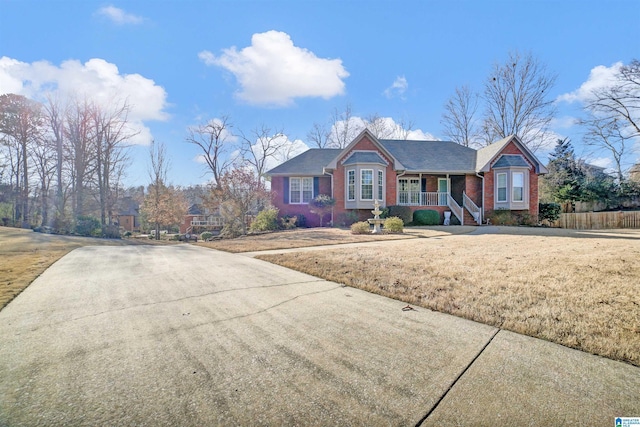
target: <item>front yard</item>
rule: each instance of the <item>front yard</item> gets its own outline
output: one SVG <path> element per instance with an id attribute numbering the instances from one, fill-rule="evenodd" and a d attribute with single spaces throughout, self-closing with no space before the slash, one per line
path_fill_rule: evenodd
<path id="1" fill-rule="evenodd" d="M 281 254 L 262 255 L 258 258 L 333 281 L 401 300 L 414 305 L 451 314 L 640 366 L 640 230 L 618 230 L 614 232 L 505 227 L 500 227 L 495 234 L 455 235 L 387 242 L 383 245 Z"/>

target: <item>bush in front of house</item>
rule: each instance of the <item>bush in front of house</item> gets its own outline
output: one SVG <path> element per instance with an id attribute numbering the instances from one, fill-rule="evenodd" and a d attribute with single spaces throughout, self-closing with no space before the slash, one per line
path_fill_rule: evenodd
<path id="1" fill-rule="evenodd" d="M 119 227 L 116 225 L 106 225 L 102 227 L 102 236 L 106 238 L 113 239 L 120 239 L 121 235 Z"/>
<path id="2" fill-rule="evenodd" d="M 100 222 L 97 218 L 89 216 L 81 216 L 83 215 L 77 217 L 74 229 L 75 234 L 82 236 L 93 237 L 99 236 L 101 233 L 101 226 Z"/>
<path id="3" fill-rule="evenodd" d="M 210 231 L 206 231 L 200 234 L 200 239 L 204 241 L 206 241 L 212 238 L 213 237 L 213 233 L 209 232 Z"/>
<path id="4" fill-rule="evenodd" d="M 360 221 L 362 222 L 356 222 L 352 224 L 350 228 L 352 234 L 369 234 L 370 232 L 370 225 L 369 223 L 365 221 Z"/>
<path id="5" fill-rule="evenodd" d="M 256 217 L 252 222 L 250 228 L 250 232 L 271 231 L 279 229 L 278 219 L 278 215 L 279 211 L 277 208 L 268 208 L 259 212 Z"/>
<path id="6" fill-rule="evenodd" d="M 413 218 L 411 208 L 407 206 L 392 205 L 388 207 L 388 211 L 387 216 L 392 218 L 393 216 L 398 217 L 402 220 L 405 225 L 411 222 Z"/>
<path id="7" fill-rule="evenodd" d="M 561 206 L 556 203 L 539 203 L 539 219 L 548 221 L 553 222 L 559 219 L 561 211 Z"/>
<path id="8" fill-rule="evenodd" d="M 432 210 L 416 210 L 413 214 L 413 225 L 422 225 L 426 226 L 433 225 L 439 225 L 441 221 L 440 220 L 440 215 L 438 211 Z"/>
<path id="9" fill-rule="evenodd" d="M 401 218 L 397 217 L 389 217 L 384 220 L 383 226 L 383 231 L 386 233 L 403 233 L 404 224 Z"/>
<path id="10" fill-rule="evenodd" d="M 345 212 L 338 214 L 336 220 L 333 224 L 342 227 L 349 227 L 353 224 L 358 221 L 358 216 L 357 211 L 353 210 L 349 210 Z"/>

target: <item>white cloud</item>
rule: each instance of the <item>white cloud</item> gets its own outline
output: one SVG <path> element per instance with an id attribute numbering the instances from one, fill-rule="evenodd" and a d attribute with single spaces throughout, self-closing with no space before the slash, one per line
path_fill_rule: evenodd
<path id="1" fill-rule="evenodd" d="M 408 87 L 408 82 L 404 76 L 398 76 L 392 84 L 391 86 L 385 89 L 384 94 L 387 98 L 391 98 L 398 97 L 404 100 L 404 95 Z"/>
<path id="2" fill-rule="evenodd" d="M 147 120 L 167 120 L 168 114 L 164 111 L 167 106 L 166 91 L 152 80 L 137 74 L 121 74 L 116 65 L 95 57 L 83 64 L 76 60 L 68 60 L 57 66 L 45 61 L 40 61 L 29 64 L 4 56 L 0 60 L 0 94 L 15 93 L 44 102 L 47 94 L 56 94 L 59 98 L 69 101 L 73 99 L 86 97 L 99 105 L 106 107 L 126 100 L 131 109 L 128 118 L 131 129 L 139 134 L 133 138 L 132 143 L 147 144 L 152 140 L 151 131 L 143 124 Z"/>
<path id="3" fill-rule="evenodd" d="M 606 88 L 612 85 L 615 81 L 615 75 L 619 72 L 622 62 L 618 62 L 609 67 L 602 65 L 594 67 L 590 72 L 588 79 L 577 89 L 571 92 L 560 95 L 557 99 L 557 101 L 571 103 L 576 102 L 584 102 L 590 99 L 594 90 Z"/>
<path id="4" fill-rule="evenodd" d="M 206 64 L 220 67 L 232 73 L 236 78 L 240 86 L 238 98 L 251 104 L 281 106 L 291 105 L 295 98 L 310 97 L 320 97 L 325 99 L 344 94 L 345 84 L 343 80 L 349 76 L 340 59 L 327 59 L 319 58 L 311 51 L 295 46 L 289 35 L 283 32 L 269 31 L 252 35 L 251 45 L 240 50 L 235 47 L 224 49 L 221 55 L 217 56 L 208 51 L 200 52 L 198 56 Z"/>
<path id="5" fill-rule="evenodd" d="M 113 22 L 118 25 L 133 24 L 139 24 L 143 22 L 144 18 L 126 12 L 122 9 L 110 5 L 105 7 L 100 8 L 96 13 L 107 18 Z"/>

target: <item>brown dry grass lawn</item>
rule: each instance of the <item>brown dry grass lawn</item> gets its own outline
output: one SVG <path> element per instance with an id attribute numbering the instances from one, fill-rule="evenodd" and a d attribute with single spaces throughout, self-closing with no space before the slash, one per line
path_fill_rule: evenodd
<path id="1" fill-rule="evenodd" d="M 299 229 L 254 235 L 245 236 L 234 239 L 215 240 L 210 242 L 199 242 L 198 245 L 234 253 L 297 248 L 350 243 L 369 242 L 383 240 L 394 240 L 409 239 L 419 237 L 431 237 L 472 232 L 475 227 L 412 227 L 405 230 L 404 234 L 374 235 L 353 235 L 349 230 L 333 228 L 321 228 Z"/>
<path id="2" fill-rule="evenodd" d="M 265 255 L 259 258 L 326 279 L 394 298 L 419 306 L 451 314 L 640 366 L 640 230 L 590 231 L 527 228 L 491 227 L 498 233 L 458 235 L 387 242 L 372 246 Z"/>
<path id="3" fill-rule="evenodd" d="M 5 227 L 0 227 L 0 309 L 5 306 L 53 263 L 72 250 L 86 245 L 119 245 L 130 244 L 133 242 L 122 240 L 113 240 L 68 236 L 62 236 L 37 233 L 28 230 Z"/>

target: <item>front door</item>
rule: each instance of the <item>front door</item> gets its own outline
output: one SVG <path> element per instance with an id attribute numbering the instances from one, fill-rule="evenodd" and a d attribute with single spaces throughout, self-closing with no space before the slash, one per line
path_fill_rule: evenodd
<path id="1" fill-rule="evenodd" d="M 438 178 L 438 201 L 440 206 L 447 206 L 449 190 L 449 180 L 446 178 Z"/>

